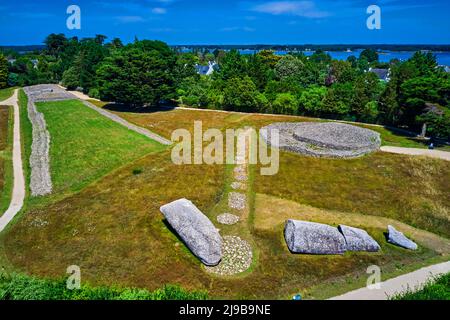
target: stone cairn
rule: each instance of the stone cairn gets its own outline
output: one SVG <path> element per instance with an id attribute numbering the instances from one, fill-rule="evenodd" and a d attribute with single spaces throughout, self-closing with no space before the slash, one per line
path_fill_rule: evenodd
<path id="1" fill-rule="evenodd" d="M 379 133 L 356 126 L 342 123 L 334 122 L 321 123 L 321 122 L 301 122 L 297 123 L 274 123 L 261 129 L 261 136 L 267 143 L 273 147 L 292 152 L 314 157 L 335 158 L 354 158 L 363 156 L 379 150 L 381 145 L 381 138 Z M 275 128 L 279 133 L 279 140 L 272 145 L 271 133 Z"/>

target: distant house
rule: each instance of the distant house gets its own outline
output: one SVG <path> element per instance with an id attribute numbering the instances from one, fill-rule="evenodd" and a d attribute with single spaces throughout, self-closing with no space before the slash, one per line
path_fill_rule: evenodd
<path id="1" fill-rule="evenodd" d="M 390 81 L 390 69 L 385 69 L 371 68 L 370 67 L 369 72 L 375 73 L 381 81 L 388 82 Z"/>
<path id="2" fill-rule="evenodd" d="M 15 60 L 17 59 L 11 58 L 6 59 L 8 60 L 8 63 L 13 64 L 17 61 Z"/>
<path id="3" fill-rule="evenodd" d="M 207 66 L 197 65 L 199 64 L 195 65 L 195 69 L 196 68 L 198 74 L 203 75 L 212 75 L 218 68 L 218 64 L 215 62 L 208 62 L 208 64 Z"/>
<path id="4" fill-rule="evenodd" d="M 38 63 L 40 62 L 36 59 L 31 59 L 33 60 L 30 60 L 33 65 L 34 69 L 37 69 L 38 67 Z"/>

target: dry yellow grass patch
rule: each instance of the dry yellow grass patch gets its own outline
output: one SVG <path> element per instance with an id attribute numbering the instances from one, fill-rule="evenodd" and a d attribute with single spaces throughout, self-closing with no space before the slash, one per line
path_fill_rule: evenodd
<path id="1" fill-rule="evenodd" d="M 441 254 L 450 254 L 450 241 L 432 233 L 412 227 L 404 223 L 389 218 L 352 213 L 335 211 L 320 209 L 283 199 L 261 194 L 256 194 L 254 227 L 259 230 L 266 231 L 285 223 L 289 219 L 295 219 L 321 223 L 335 225 L 343 224 L 355 227 L 387 230 L 387 225 L 392 225 L 409 236 L 420 244 Z"/>

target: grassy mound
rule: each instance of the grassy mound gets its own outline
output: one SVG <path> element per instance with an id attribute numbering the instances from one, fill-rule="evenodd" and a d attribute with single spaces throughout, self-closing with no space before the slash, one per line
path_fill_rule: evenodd
<path id="1" fill-rule="evenodd" d="M 79 265 L 84 279 L 95 286 L 139 287 L 154 291 L 168 283 L 180 285 L 189 290 L 206 290 L 213 298 L 284 299 L 301 292 L 305 298 L 327 298 L 364 285 L 367 279 L 367 266 L 375 264 L 382 266 L 384 276 L 395 276 L 448 258 L 448 241 L 434 234 L 404 224 L 399 221 L 448 236 L 448 186 L 450 165 L 440 160 L 414 158 L 381 153 L 355 160 L 337 160 L 313 159 L 282 152 L 280 173 L 273 177 L 261 177 L 256 166 L 251 166 L 248 184 L 249 209 L 242 223 L 232 226 L 215 225 L 226 235 L 237 235 L 250 242 L 254 251 L 254 262 L 250 271 L 235 277 L 220 277 L 209 274 L 166 224 L 159 210 L 161 205 L 183 197 L 188 198 L 215 222 L 217 215 L 227 211 L 225 196 L 230 189 L 230 167 L 201 165 L 175 166 L 170 159 L 170 151 L 147 155 L 115 170 L 66 197 L 36 206 L 30 204 L 21 217 L 0 238 L 0 267 L 46 278 L 62 278 L 68 265 Z M 332 224 L 344 223 L 364 227 L 383 246 L 380 253 L 350 253 L 336 257 L 291 255 L 283 239 L 283 220 L 288 216 L 296 217 L 300 217 Z M 181 110 L 149 113 L 119 113 L 126 119 L 170 138 L 172 128 L 185 128 L 192 131 L 194 120 L 203 120 L 203 127 L 230 128 L 249 124 L 260 128 L 272 122 L 285 121 L 285 116 L 278 117 Z M 420 244 L 420 251 L 410 252 L 385 243 L 383 233 L 387 222 L 394 224 Z M 69 148 L 71 143 L 82 144 L 87 142 L 59 140 L 60 148 Z M 60 110 L 52 110 L 40 105 L 40 111 L 56 114 Z M 24 137 L 28 142 L 29 130 L 24 127 Z M 90 143 L 92 136 L 82 137 Z M 68 150 L 72 155 L 83 154 Z M 70 130 L 68 123 L 62 130 Z M 71 170 L 69 161 L 65 169 Z"/>
<path id="2" fill-rule="evenodd" d="M 450 273 L 438 277 L 434 280 L 430 282 L 417 291 L 409 290 L 406 292 L 396 296 L 395 296 L 390 299 L 397 300 L 450 300 Z"/>
<path id="3" fill-rule="evenodd" d="M 50 151 L 52 179 L 55 193 L 60 193 L 68 190 L 73 191 L 81 190 L 85 186 L 116 168 L 124 165 L 149 153 L 164 150 L 163 146 L 156 142 L 134 132 L 106 118 L 87 107 L 77 100 L 62 101 L 41 103 L 37 104 L 38 111 L 43 113 L 51 136 L 51 146 Z"/>
<path id="4" fill-rule="evenodd" d="M 319 208 L 387 217 L 409 224 L 415 227 L 433 232 L 450 238 L 450 199 L 448 191 L 450 187 L 450 162 L 432 159 L 388 154 L 379 152 L 359 159 L 345 160 L 316 159 L 289 153 L 281 153 L 280 170 L 276 176 L 256 176 L 255 192 L 295 201 Z"/>

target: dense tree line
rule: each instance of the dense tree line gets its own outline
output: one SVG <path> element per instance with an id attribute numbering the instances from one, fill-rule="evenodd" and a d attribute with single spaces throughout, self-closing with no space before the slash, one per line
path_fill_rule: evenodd
<path id="1" fill-rule="evenodd" d="M 105 36 L 99 35 L 88 39 L 67 38 L 62 34 L 51 34 L 45 40 L 45 50 L 20 55 L 12 51 L 6 51 L 0 57 L 0 86 L 22 86 L 40 83 L 61 83 L 70 89 L 83 91 L 93 97 L 134 106 L 152 106 L 165 101 L 171 101 L 195 107 L 235 111 L 301 115 L 376 123 L 408 128 L 419 131 L 423 123 L 427 123 L 429 135 L 450 139 L 450 75 L 437 66 L 436 60 L 432 53 L 417 52 L 412 58 L 404 62 L 394 60 L 389 63 L 380 63 L 378 53 L 371 49 L 364 50 L 359 57 L 352 56 L 346 61 L 333 60 L 328 54 L 320 50 L 308 57 L 298 52 L 281 56 L 270 50 L 264 50 L 252 55 L 244 55 L 235 50 L 225 51 L 217 49 L 213 51 L 206 49 L 183 53 L 159 41 L 137 40 L 125 46 L 118 38 L 108 42 Z M 195 65 L 206 65 L 210 62 L 218 62 L 219 68 L 210 76 L 202 76 L 196 73 Z M 389 69 L 390 81 L 382 82 L 369 68 Z M 11 60 L 8 64 L 5 55 Z"/>

